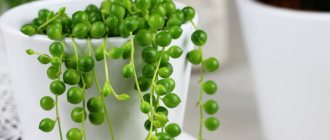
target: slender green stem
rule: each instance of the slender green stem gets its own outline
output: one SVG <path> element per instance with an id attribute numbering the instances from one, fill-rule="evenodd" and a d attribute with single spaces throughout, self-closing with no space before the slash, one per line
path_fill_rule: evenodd
<path id="1" fill-rule="evenodd" d="M 70 37 L 71 41 L 72 39 L 72 44 L 74 48 L 76 61 L 76 68 L 78 69 L 79 53 L 78 55 L 78 46 L 73 37 Z"/>
<path id="2" fill-rule="evenodd" d="M 104 64 L 105 71 L 106 77 L 106 81 L 104 81 L 108 84 L 109 84 L 111 92 L 117 99 L 119 95 L 117 94 L 112 86 L 109 73 L 107 58 L 107 49 L 106 51 L 107 43 L 107 38 L 104 38 L 103 54 L 104 56 L 103 55 L 104 59 L 104 62 L 103 60 Z"/>
<path id="3" fill-rule="evenodd" d="M 83 109 L 83 113 L 82 117 L 83 115 L 82 122 L 82 131 L 84 136 L 84 140 L 87 140 L 86 132 L 85 123 L 85 118 L 86 106 L 85 108 L 86 104 L 85 95 L 86 83 L 83 75 L 81 74 L 83 86 L 83 90 L 84 96 L 82 104 Z"/>
<path id="4" fill-rule="evenodd" d="M 158 72 L 161 61 L 161 59 L 165 51 L 165 47 L 163 47 L 161 53 L 161 54 L 157 63 L 156 69 L 152 79 L 152 82 L 150 96 L 150 102 L 152 109 L 151 113 L 150 111 L 151 118 L 150 116 L 151 121 L 150 119 L 151 123 L 151 126 L 149 130 L 148 140 L 151 140 L 151 136 L 153 129 L 152 125 L 153 126 L 154 110 L 153 99 L 153 95 L 155 91 L 155 84 L 154 84 L 158 76 Z"/>
<path id="5" fill-rule="evenodd" d="M 61 126 L 60 117 L 59 118 L 60 114 L 59 116 L 58 102 L 58 97 L 57 95 L 55 100 L 57 101 L 55 101 L 56 111 L 56 118 L 58 125 L 59 132 L 60 136 L 60 140 L 63 140 L 62 130 Z"/>
<path id="6" fill-rule="evenodd" d="M 106 46 L 107 42 L 106 44 L 107 40 L 105 38 L 104 41 L 105 39 L 105 44 L 103 48 L 104 62 L 106 78 L 106 82 L 110 82 L 109 74 L 108 69 L 108 65 L 106 55 L 107 52 L 106 49 L 107 44 Z"/>
<path id="7" fill-rule="evenodd" d="M 40 32 L 40 30 L 49 24 L 53 21 L 57 19 L 57 18 L 61 16 L 58 12 L 57 15 L 56 15 L 52 18 L 49 20 L 48 20 L 44 23 L 38 27 L 37 31 Z"/>
<path id="8" fill-rule="evenodd" d="M 202 138 L 203 121 L 203 90 L 202 88 L 204 80 L 204 63 L 202 60 L 201 64 L 200 75 L 200 81 L 199 79 L 200 85 L 200 94 L 199 99 L 200 115 L 200 121 L 199 132 L 198 139 L 201 140 L 202 140 L 203 136 Z M 203 59 L 203 54 L 202 47 L 199 46 L 199 50 L 201 54 L 201 58 Z"/>
<path id="9" fill-rule="evenodd" d="M 89 56 L 92 56 L 92 47 L 91 40 L 92 39 L 88 38 L 88 48 Z"/>
<path id="10" fill-rule="evenodd" d="M 86 117 L 85 119 L 85 114 L 86 106 L 85 108 L 86 103 L 84 102 L 86 102 L 84 98 L 83 100 L 83 104 L 82 102 L 83 109 L 84 113 L 83 111 L 82 125 L 82 129 L 84 137 L 84 140 L 87 140 L 86 131 L 85 125 L 85 121 Z"/>
<path id="11" fill-rule="evenodd" d="M 133 67 L 134 71 L 134 79 L 138 93 L 140 98 L 142 102 L 144 101 L 141 89 L 140 90 L 140 86 L 139 84 L 137 75 L 135 66 L 134 57 L 135 50 L 134 47 L 134 37 L 131 31 L 130 35 L 131 51 L 131 58 L 130 63 Z"/>
<path id="12" fill-rule="evenodd" d="M 203 90 L 202 88 L 204 80 L 204 62 L 205 61 L 201 61 L 200 78 L 199 82 L 200 86 L 200 91 L 199 100 L 198 104 L 200 109 L 200 123 L 198 136 L 198 140 L 203 140 L 203 132 L 202 134 L 203 128 L 203 122 L 204 118 L 203 113 Z M 198 46 L 199 51 L 201 55 L 202 60 L 203 60 L 203 51 L 201 46 Z M 192 21 L 190 21 L 190 22 L 196 31 L 198 29 L 197 25 Z"/>
<path id="13" fill-rule="evenodd" d="M 74 48 L 76 61 L 76 69 L 78 69 L 78 61 L 79 59 L 78 46 L 73 37 L 70 37 L 71 41 L 72 39 L 72 44 Z M 85 114 L 84 116 L 85 108 L 85 97 L 83 100 L 83 105 L 82 103 L 84 113 L 83 111 L 82 129 L 82 131 L 84 136 L 84 140 L 88 139 L 87 138 L 86 136 L 85 121 Z M 81 75 L 83 83 L 83 90 L 85 94 L 85 88 L 86 86 L 84 78 L 82 74 Z"/>
<path id="14" fill-rule="evenodd" d="M 190 21 L 190 22 L 194 28 L 194 29 L 198 29 L 198 26 L 192 21 Z"/>
<path id="15" fill-rule="evenodd" d="M 105 112 L 107 123 L 109 128 L 109 132 L 111 136 L 111 139 L 114 140 L 114 134 L 112 125 L 108 111 L 107 105 L 104 99 L 104 95 L 103 94 L 100 86 L 96 76 L 95 69 L 93 72 L 95 81 L 101 98 Z M 106 55 L 107 51 L 106 53 L 107 42 L 107 38 L 105 37 L 104 39 L 103 46 L 104 62 L 106 78 L 106 82 L 108 82 L 110 86 L 111 89 L 113 90 L 111 86 L 109 77 L 108 68 L 107 60 Z"/>
<path id="16" fill-rule="evenodd" d="M 112 125 L 108 111 L 107 105 L 104 100 L 104 95 L 103 97 L 102 91 L 96 76 L 95 69 L 93 72 L 94 79 L 96 83 L 98 91 L 100 95 L 103 105 L 106 117 L 106 120 L 109 128 L 109 132 L 111 136 L 111 139 L 114 140 L 114 134 Z"/>
<path id="17" fill-rule="evenodd" d="M 35 50 L 34 55 L 42 55 L 42 53 L 38 52 L 37 53 Z"/>

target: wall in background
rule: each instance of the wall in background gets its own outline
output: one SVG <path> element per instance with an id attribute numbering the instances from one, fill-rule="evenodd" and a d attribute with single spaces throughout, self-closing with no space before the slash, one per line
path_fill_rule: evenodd
<path id="1" fill-rule="evenodd" d="M 205 47 L 205 55 L 208 56 L 213 56 L 218 58 L 222 64 L 226 63 L 226 62 L 228 58 L 229 49 L 228 36 L 228 4 L 227 5 L 228 0 L 177 0 L 179 1 L 195 8 L 200 17 L 199 22 L 199 24 L 198 22 L 200 28 L 207 31 L 209 37 L 208 42 Z"/>

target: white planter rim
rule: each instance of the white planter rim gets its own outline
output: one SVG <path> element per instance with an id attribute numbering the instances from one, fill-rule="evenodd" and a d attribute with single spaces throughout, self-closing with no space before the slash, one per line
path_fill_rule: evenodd
<path id="1" fill-rule="evenodd" d="M 30 37 L 31 39 L 43 41 L 49 40 L 49 38 L 45 35 L 39 35 L 39 34 L 31 36 L 24 35 L 20 30 L 15 27 L 7 22 L 8 20 L 13 19 L 12 15 L 16 15 L 13 13 L 20 12 L 18 13 L 25 12 L 23 11 L 30 8 L 28 7 L 40 7 L 40 9 L 47 6 L 48 5 L 57 4 L 65 1 L 69 3 L 74 1 L 76 0 L 60 0 L 54 1 L 48 0 L 50 1 L 36 1 L 28 3 L 21 5 L 9 10 L 2 15 L 0 19 L 0 28 L 15 35 L 22 36 Z M 107 38 L 117 42 L 127 41 L 128 39 L 129 38 L 124 38 L 119 36 L 117 37 L 109 37 Z M 187 6 L 184 4 L 179 2 L 175 2 L 176 7 L 182 7 Z M 186 29 L 189 25 L 190 23 L 188 22 L 183 24 L 182 24 L 181 28 Z M 86 41 L 86 39 L 75 39 L 78 44 L 84 42 L 82 41 Z M 196 13 L 196 14 L 193 20 L 197 25 L 197 19 L 199 18 L 197 12 Z M 99 39 L 92 38 L 91 40 L 96 42 L 104 40 L 102 39 L 104 38 Z M 64 41 L 71 42 L 70 38 L 66 37 Z M 83 10 L 85 9 L 80 9 Z"/>
<path id="2" fill-rule="evenodd" d="M 281 16 L 284 17 L 290 18 L 309 19 L 318 20 L 322 21 L 326 20 L 330 20 L 330 12 L 322 12 L 312 11 L 298 10 L 286 8 L 275 6 L 269 4 L 265 4 L 255 0 L 237 0 L 238 3 L 241 3 L 241 6 L 245 6 L 257 10 L 262 13 L 267 13 L 271 15 Z"/>

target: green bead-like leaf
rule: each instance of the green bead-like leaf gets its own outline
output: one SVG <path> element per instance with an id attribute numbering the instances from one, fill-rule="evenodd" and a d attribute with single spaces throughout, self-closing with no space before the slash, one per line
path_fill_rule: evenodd
<path id="1" fill-rule="evenodd" d="M 130 99 L 130 96 L 127 94 L 121 94 L 115 97 L 118 98 L 116 99 L 123 101 Z"/>
<path id="2" fill-rule="evenodd" d="M 108 82 L 107 81 L 104 85 L 103 90 L 102 88 L 102 92 L 103 96 L 107 97 L 108 96 L 111 94 L 111 88 Z"/>

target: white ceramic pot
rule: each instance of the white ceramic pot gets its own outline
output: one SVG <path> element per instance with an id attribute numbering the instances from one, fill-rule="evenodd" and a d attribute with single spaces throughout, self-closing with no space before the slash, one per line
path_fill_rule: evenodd
<path id="1" fill-rule="evenodd" d="M 14 88 L 14 94 L 22 127 L 24 140 L 59 140 L 59 135 L 56 128 L 50 133 L 44 133 L 38 130 L 38 125 L 41 119 L 46 117 L 55 118 L 55 111 L 46 112 L 41 109 L 39 103 L 40 98 L 46 95 L 52 96 L 49 90 L 49 85 L 51 81 L 48 79 L 46 74 L 47 66 L 39 64 L 35 56 L 30 56 L 26 55 L 25 50 L 30 48 L 43 53 L 48 53 L 48 46 L 53 42 L 45 36 L 37 35 L 30 37 L 22 34 L 19 30 L 21 26 L 31 21 L 37 14 L 39 9 L 46 8 L 57 11 L 61 7 L 67 7 L 67 11 L 70 15 L 75 11 L 82 10 L 88 5 L 92 3 L 98 5 L 103 1 L 101 0 L 60 0 L 56 1 L 41 1 L 28 4 L 15 8 L 9 11 L 2 16 L 0 25 L 2 32 L 4 44 L 7 53 L 11 76 Z M 120 71 L 123 65 L 128 63 L 128 61 L 120 60 L 109 60 L 109 70 L 114 87 L 119 93 L 128 93 L 132 98 L 128 101 L 117 101 L 112 96 L 105 98 L 109 108 L 109 112 L 115 133 L 116 140 L 142 140 L 146 137 L 147 132 L 144 128 L 144 121 L 148 118 L 138 110 L 140 105 L 137 94 L 133 89 L 133 84 L 132 80 L 126 80 L 121 76 Z M 170 109 L 170 121 L 183 125 L 184 115 L 190 77 L 191 66 L 184 57 L 179 58 L 181 59 L 171 60 L 174 68 L 173 79 L 176 80 L 176 87 L 174 91 L 181 97 L 182 103 L 175 109 Z M 60 115 L 64 134 L 69 128 L 76 127 L 80 128 L 81 124 L 73 123 L 70 118 L 71 110 L 78 105 L 72 105 L 67 102 L 66 95 L 59 96 L 60 104 Z M 110 139 L 106 123 L 100 126 L 91 125 L 87 120 L 87 137 L 91 140 L 103 140 Z M 181 46 L 184 51 L 184 55 L 194 47 L 190 40 L 190 36 L 193 28 L 190 24 L 186 24 L 182 27 L 184 31 L 181 39 L 173 41 L 172 44 Z M 127 38 L 108 38 L 108 47 L 119 46 L 128 41 Z M 101 81 L 101 86 L 103 85 L 104 77 L 104 67 L 102 62 L 96 63 L 96 69 L 98 77 Z M 87 45 L 86 40 L 77 40 L 82 53 L 86 51 Z M 92 89 L 87 91 L 87 96 L 89 97 L 98 95 L 95 85 Z M 102 40 L 92 40 L 93 47 L 97 47 L 101 44 Z M 66 39 L 67 49 L 72 49 L 71 43 L 70 39 Z M 190 137 L 181 137 L 180 139 L 194 139 Z M 136 57 L 140 66 L 141 59 Z M 183 7 L 183 5 L 178 3 L 178 7 Z"/>
<path id="2" fill-rule="evenodd" d="M 241 23 L 248 53 L 254 77 L 262 124 L 265 134 L 266 140 L 330 140 L 330 101 L 330 41 L 329 37 L 330 31 L 330 13 L 309 12 L 289 10 L 266 5 L 260 3 L 253 0 L 237 0 Z"/>

